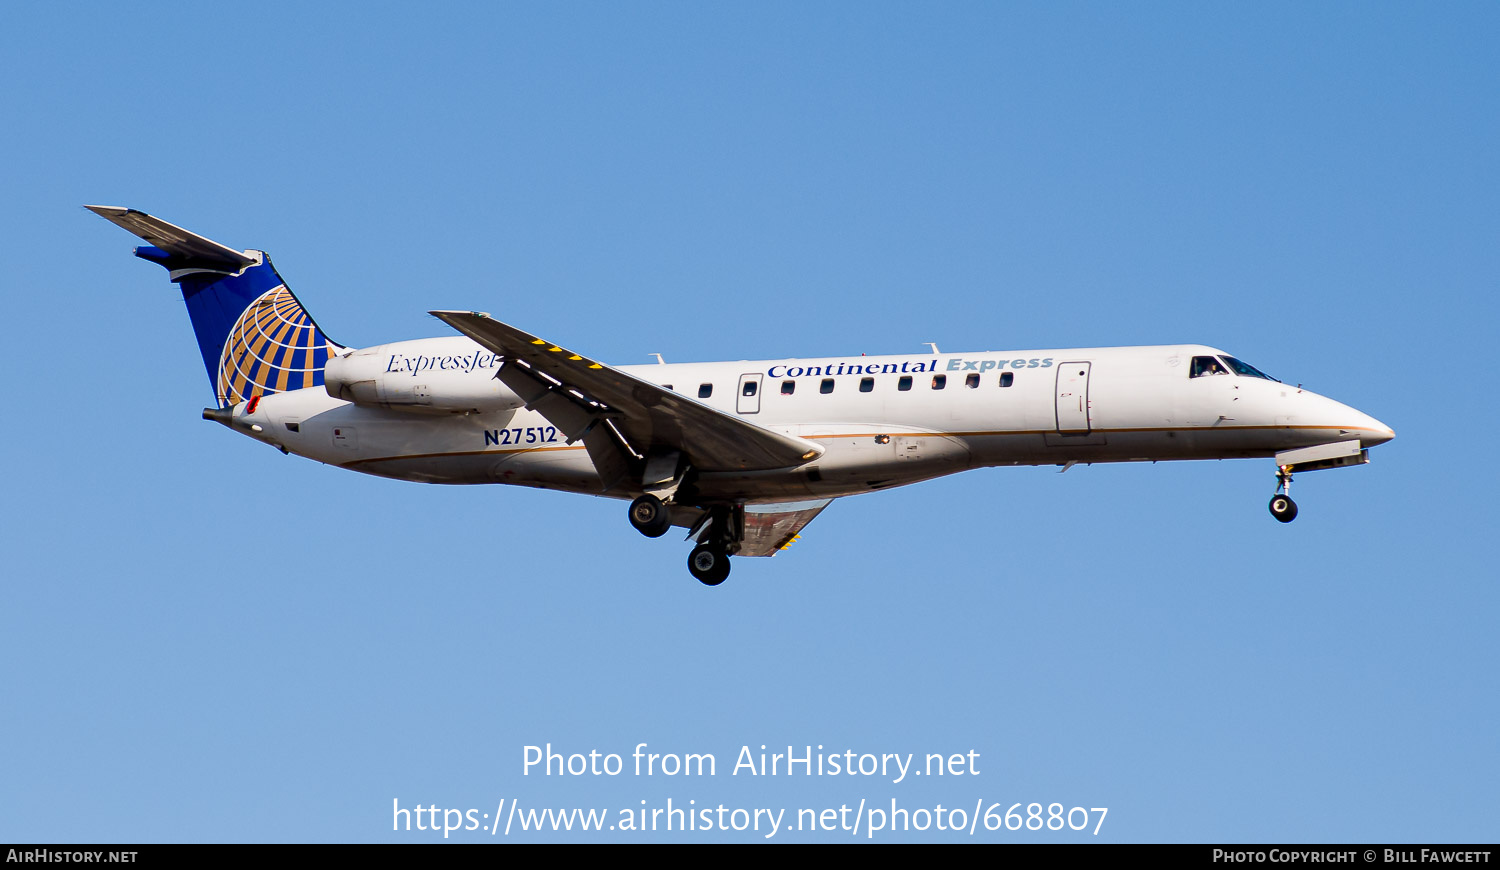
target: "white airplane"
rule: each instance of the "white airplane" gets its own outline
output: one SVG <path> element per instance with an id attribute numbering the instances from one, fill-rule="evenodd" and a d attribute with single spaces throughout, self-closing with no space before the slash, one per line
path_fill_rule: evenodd
<path id="1" fill-rule="evenodd" d="M 695 545 L 687 561 L 692 575 L 711 587 L 728 577 L 730 556 L 774 556 L 835 498 L 882 490 L 979 467 L 1203 459 L 1274 457 L 1278 484 L 1269 511 L 1284 523 L 1298 514 L 1289 492 L 1293 473 L 1365 464 L 1369 448 L 1394 438 L 1391 428 L 1358 410 L 1273 379 L 1221 350 L 1199 345 L 1098 348 L 921 354 L 676 364 L 612 366 L 474 311 L 431 311 L 463 335 L 350 348 L 329 341 L 260 250 L 237 251 L 133 209 L 87 205 L 92 211 L 147 241 L 134 255 L 165 267 L 183 295 L 218 403 L 202 415 L 281 450 L 349 469 L 396 479 L 449 484 L 503 483 L 630 499 L 628 519 L 643 535 L 656 538 L 679 525 Z"/>

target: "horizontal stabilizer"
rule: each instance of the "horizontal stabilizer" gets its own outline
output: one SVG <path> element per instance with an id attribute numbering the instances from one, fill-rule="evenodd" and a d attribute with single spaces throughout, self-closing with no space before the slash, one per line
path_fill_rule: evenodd
<path id="1" fill-rule="evenodd" d="M 120 207 L 87 205 L 88 209 L 171 255 L 182 259 L 183 264 L 226 267 L 231 271 L 238 271 L 256 263 L 255 258 L 134 209 Z"/>

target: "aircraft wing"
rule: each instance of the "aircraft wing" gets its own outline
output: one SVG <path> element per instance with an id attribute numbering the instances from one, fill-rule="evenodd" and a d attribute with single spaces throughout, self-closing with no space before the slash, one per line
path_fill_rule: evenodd
<path id="1" fill-rule="evenodd" d="M 663 451 L 678 451 L 699 471 L 761 470 L 794 467 L 820 456 L 824 448 L 812 442 L 770 430 L 589 358 L 477 312 L 433 311 L 429 312 L 488 349 L 506 358 L 497 377 L 564 433 L 570 442 L 583 438 L 608 490 L 623 477 L 626 463 Z M 620 436 L 627 455 L 612 456 L 606 444 L 608 432 Z"/>
<path id="2" fill-rule="evenodd" d="M 800 531 L 831 503 L 832 498 L 813 501 L 745 506 L 743 526 L 744 534 L 737 556 L 772 556 L 790 546 L 797 538 Z"/>

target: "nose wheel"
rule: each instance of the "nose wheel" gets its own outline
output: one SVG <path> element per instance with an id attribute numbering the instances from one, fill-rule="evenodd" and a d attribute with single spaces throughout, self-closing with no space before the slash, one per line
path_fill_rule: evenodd
<path id="1" fill-rule="evenodd" d="M 1289 495 L 1292 474 L 1288 466 L 1279 466 L 1277 475 L 1278 483 L 1277 492 L 1270 501 L 1268 507 L 1274 518 L 1283 523 L 1288 523 L 1295 519 L 1298 513 L 1298 509 L 1296 504 Z"/>

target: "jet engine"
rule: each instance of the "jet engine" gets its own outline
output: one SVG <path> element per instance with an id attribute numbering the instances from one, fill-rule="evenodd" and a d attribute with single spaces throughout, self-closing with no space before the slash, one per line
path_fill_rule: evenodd
<path id="1" fill-rule="evenodd" d="M 355 350 L 329 359 L 324 370 L 324 386 L 331 397 L 360 404 L 418 413 L 440 414 L 496 411 L 521 408 L 525 403 L 494 376 L 500 364 L 500 357 L 465 341 L 460 353 L 443 353 L 453 347 L 449 342 L 416 341 L 394 343 Z"/>

